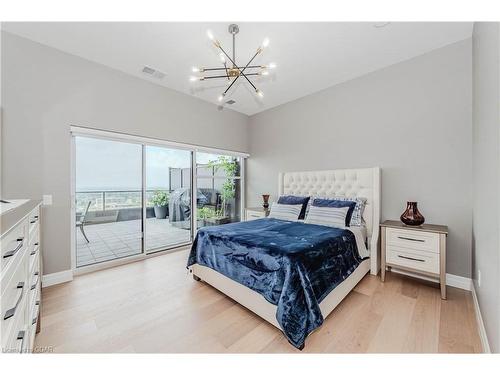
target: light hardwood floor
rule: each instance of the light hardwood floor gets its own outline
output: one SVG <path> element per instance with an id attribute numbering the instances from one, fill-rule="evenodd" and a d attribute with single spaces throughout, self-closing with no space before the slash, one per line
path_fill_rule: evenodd
<path id="1" fill-rule="evenodd" d="M 53 347 L 54 352 L 210 352 L 279 353 L 300 352 L 290 345 L 279 330 L 205 283 L 194 281 L 185 268 L 187 251 L 179 251 L 122 266 L 77 277 L 73 282 L 43 289 L 42 329 L 35 342 L 38 347 Z M 448 288 L 448 300 L 442 302 L 438 286 L 388 272 L 385 284 L 381 283 L 379 278 L 367 275 L 358 285 L 307 340 L 304 352 L 447 352 L 473 353 L 481 351 L 471 293 L 453 288 Z"/>

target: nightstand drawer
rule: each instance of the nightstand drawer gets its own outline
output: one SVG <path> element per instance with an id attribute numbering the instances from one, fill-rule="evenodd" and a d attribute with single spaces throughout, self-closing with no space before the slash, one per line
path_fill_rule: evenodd
<path id="1" fill-rule="evenodd" d="M 408 268 L 418 270 L 435 274 L 439 274 L 440 270 L 439 263 L 439 253 L 419 251 L 415 251 L 407 248 L 388 245 L 386 252 L 386 262 L 392 265 L 397 265 Z"/>
<path id="2" fill-rule="evenodd" d="M 245 211 L 245 220 L 247 221 L 265 218 L 269 215 L 269 211 L 262 208 L 247 208 Z"/>
<path id="3" fill-rule="evenodd" d="M 437 233 L 417 231 L 408 229 L 403 229 L 387 228 L 386 230 L 387 242 L 388 246 L 393 246 L 400 247 L 411 250 L 419 250 L 436 253 L 439 253 L 439 234 Z"/>
<path id="4" fill-rule="evenodd" d="M 246 219 L 247 221 L 259 219 L 264 218 L 266 217 L 264 213 L 252 211 L 247 211 L 246 215 Z"/>

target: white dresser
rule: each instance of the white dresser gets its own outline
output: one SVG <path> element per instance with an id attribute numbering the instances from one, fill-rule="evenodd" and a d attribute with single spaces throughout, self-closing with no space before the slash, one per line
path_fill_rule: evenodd
<path id="1" fill-rule="evenodd" d="M 1 330 L 1 345 L 3 353 L 29 353 L 33 351 L 35 335 L 40 329 L 41 277 L 41 244 L 40 240 L 41 222 L 40 201 L 30 200 L 6 200 L 10 203 L 2 203 L 0 214 L 0 245 L 1 253 L 0 262 L 1 314 L 0 318 Z"/>

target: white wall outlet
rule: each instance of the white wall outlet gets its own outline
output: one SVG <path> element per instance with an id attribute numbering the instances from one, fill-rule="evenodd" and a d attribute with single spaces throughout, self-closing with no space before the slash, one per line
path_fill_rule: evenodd
<path id="1" fill-rule="evenodd" d="M 482 271 L 478 270 L 477 277 L 477 281 L 478 287 L 481 287 L 481 272 Z"/>
<path id="2" fill-rule="evenodd" d="M 52 205 L 52 195 L 43 195 L 43 205 L 46 206 Z"/>

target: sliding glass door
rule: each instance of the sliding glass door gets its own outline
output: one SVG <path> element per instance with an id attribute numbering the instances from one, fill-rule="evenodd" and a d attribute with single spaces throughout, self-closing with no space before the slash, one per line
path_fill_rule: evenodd
<path id="1" fill-rule="evenodd" d="M 75 224 L 74 231 L 76 259 L 76 267 L 82 267 L 126 257 L 142 255 L 190 244 L 197 229 L 204 226 L 221 225 L 242 220 L 242 176 L 243 158 L 234 156 L 201 152 L 186 146 L 175 147 L 152 142 L 135 137 L 103 137 L 74 133 L 74 174 Z"/>
<path id="2" fill-rule="evenodd" d="M 153 252 L 177 245 L 191 242 L 191 194 L 192 186 L 191 165 L 192 151 L 145 145 L 146 196 L 145 244 L 146 252 Z"/>
<path id="3" fill-rule="evenodd" d="M 76 227 L 76 266 L 79 267 L 142 253 L 142 146 L 138 144 L 84 137 L 75 137 L 75 171 Z"/>

